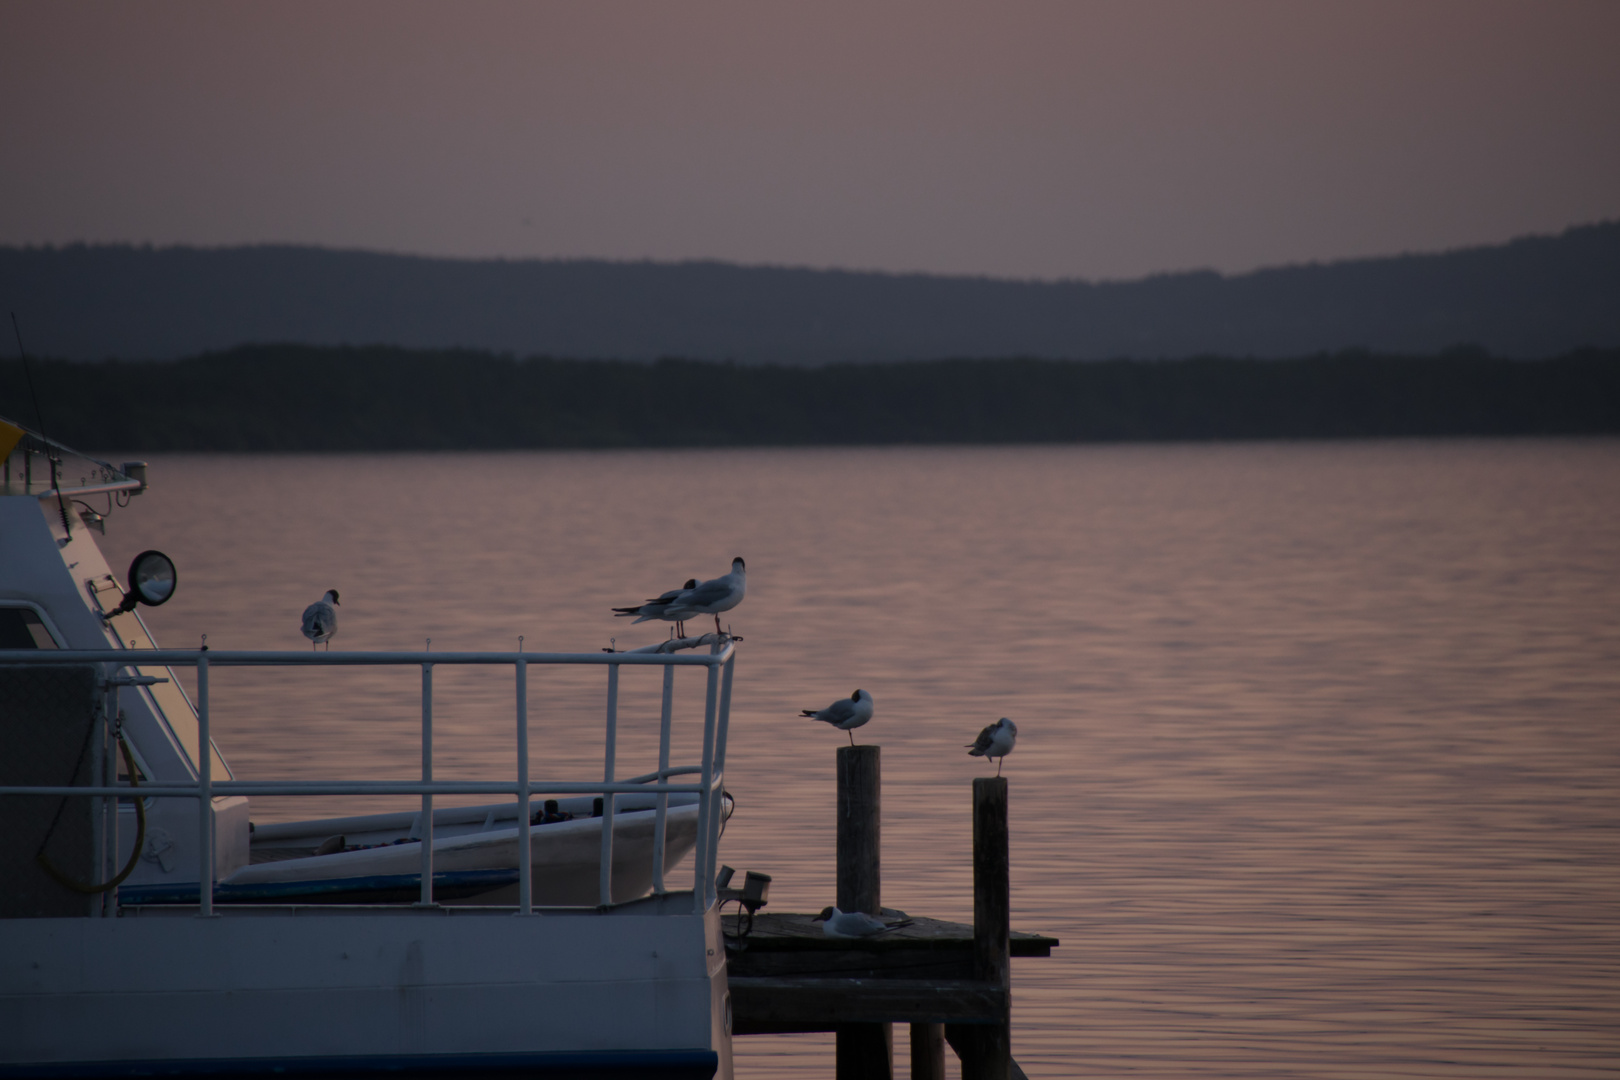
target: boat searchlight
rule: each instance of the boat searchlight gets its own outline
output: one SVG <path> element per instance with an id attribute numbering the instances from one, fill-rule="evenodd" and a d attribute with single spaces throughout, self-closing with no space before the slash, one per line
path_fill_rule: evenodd
<path id="1" fill-rule="evenodd" d="M 130 591 L 126 593 L 120 606 L 114 613 L 123 613 L 133 610 L 138 603 L 156 607 L 164 603 L 174 594 L 177 581 L 177 571 L 171 559 L 160 551 L 148 550 L 137 555 L 132 562 L 127 575 Z"/>

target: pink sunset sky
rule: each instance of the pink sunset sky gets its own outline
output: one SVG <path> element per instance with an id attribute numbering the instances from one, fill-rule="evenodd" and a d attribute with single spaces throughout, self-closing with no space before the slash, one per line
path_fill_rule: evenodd
<path id="1" fill-rule="evenodd" d="M 1620 217 L 1620 3 L 1474 0 L 991 2 L 192 3 L 64 4 L 0 1 L 0 245 L 89 242 L 217 245 L 272 242 L 470 257 L 712 258 L 747 263 L 1048 278 L 1118 278 L 1204 266 L 1228 272 L 1275 264 L 1459 247 Z"/>

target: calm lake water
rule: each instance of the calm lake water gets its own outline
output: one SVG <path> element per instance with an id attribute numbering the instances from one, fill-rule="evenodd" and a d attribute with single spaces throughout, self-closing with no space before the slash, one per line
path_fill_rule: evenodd
<path id="1" fill-rule="evenodd" d="M 1007 714 L 1021 729 L 1011 758 L 1014 925 L 1062 938 L 1053 958 L 1015 961 L 1014 1054 L 1033 1077 L 1616 1077 L 1620 1059 L 1620 441 L 1406 441 L 1399 443 L 153 458 L 151 491 L 111 518 L 104 545 L 117 570 L 146 546 L 167 550 L 181 569 L 178 596 L 148 618 L 163 645 L 302 649 L 298 615 L 328 587 L 342 591 L 340 648 L 504 649 L 586 650 L 653 643 L 666 628 L 612 619 L 608 610 L 748 559 L 749 599 L 729 616 L 740 645 L 727 785 L 739 798 L 721 859 L 774 875 L 772 909 L 815 910 L 834 899 L 833 756 L 844 735 L 796 715 L 861 687 L 876 696 L 877 716 L 857 737 L 884 747 L 884 903 L 918 913 L 970 921 L 970 778 L 987 770 L 961 748 L 985 724 Z M 263 694 L 265 675 L 215 673 L 215 737 L 240 778 L 411 776 L 418 760 L 415 673 L 300 675 L 297 693 Z M 511 775 L 510 677 L 439 675 L 440 776 Z M 600 686 L 546 673 L 533 688 L 536 775 L 600 769 Z M 831 1036 L 739 1038 L 742 1077 L 830 1077 Z M 626 676 L 625 714 L 655 721 L 657 679 Z M 257 802 L 256 821 L 320 816 L 340 806 Z"/>

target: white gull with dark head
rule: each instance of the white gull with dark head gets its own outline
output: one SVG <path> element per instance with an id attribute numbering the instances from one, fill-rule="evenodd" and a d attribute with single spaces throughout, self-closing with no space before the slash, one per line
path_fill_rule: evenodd
<path id="1" fill-rule="evenodd" d="M 715 616 L 716 633 L 722 632 L 718 615 L 739 605 L 746 594 L 746 572 L 744 560 L 740 556 L 733 559 L 731 572 L 721 577 L 702 582 L 674 600 L 666 609 L 665 616 L 682 622 L 696 615 L 706 614 Z"/>

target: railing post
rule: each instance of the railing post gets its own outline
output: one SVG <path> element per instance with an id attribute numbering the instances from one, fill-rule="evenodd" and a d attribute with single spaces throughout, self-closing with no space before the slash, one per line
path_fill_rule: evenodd
<path id="1" fill-rule="evenodd" d="M 660 722 L 660 735 L 657 784 L 668 783 L 666 772 L 669 768 L 674 677 L 674 665 L 665 664 L 663 670 L 663 683 Z M 655 894 L 661 895 L 667 891 L 664 880 L 666 848 L 665 836 L 668 804 L 668 792 L 660 792 L 656 798 L 653 859 L 653 889 Z"/>
<path id="2" fill-rule="evenodd" d="M 612 903 L 613 828 L 615 816 L 616 795 L 610 791 L 604 791 L 599 856 L 599 902 L 604 908 Z M 621 664 L 609 664 L 606 717 L 604 782 L 611 784 L 615 779 L 617 710 L 620 670 Z"/>
<path id="3" fill-rule="evenodd" d="M 115 719 L 118 703 L 118 686 L 113 682 L 117 669 L 110 665 L 101 665 L 101 672 L 104 682 L 100 737 L 100 751 L 93 781 L 96 786 L 113 786 L 116 781 L 116 750 Z M 118 851 L 117 828 L 117 797 L 100 796 L 96 801 L 99 812 L 93 816 L 94 832 L 92 842 L 98 868 L 95 880 L 110 880 L 116 873 Z M 105 917 L 116 913 L 116 888 L 105 891 L 94 898 L 95 912 L 98 917 Z"/>
<path id="4" fill-rule="evenodd" d="M 209 657 L 202 653 L 197 660 L 198 712 L 198 761 L 199 793 L 198 803 L 199 823 L 199 917 L 209 917 L 213 915 L 212 893 L 215 862 L 212 832 L 212 779 L 211 775 L 212 751 L 209 712 Z"/>
<path id="5" fill-rule="evenodd" d="M 716 732 L 714 773 L 719 779 L 719 788 L 706 796 L 712 800 L 711 815 L 716 827 L 716 839 L 709 851 L 705 871 L 707 880 L 712 883 L 716 877 L 718 864 L 718 840 L 724 829 L 724 781 L 734 657 L 734 655 L 725 662 L 721 684 Z"/>
<path id="6" fill-rule="evenodd" d="M 518 821 L 519 915 L 532 915 L 532 862 L 529 775 L 527 661 L 519 658 L 516 662 L 516 704 L 518 779 Z"/>
<path id="7" fill-rule="evenodd" d="M 104 773 L 108 786 L 116 786 L 119 760 L 118 742 L 121 732 L 121 692 L 116 685 L 109 688 L 106 736 L 107 740 Z M 119 797 L 113 796 L 107 799 L 107 824 L 104 841 L 107 854 L 107 867 L 106 876 L 109 880 L 117 875 L 119 866 Z M 104 893 L 104 913 L 110 917 L 116 916 L 118 907 L 118 886 Z M 107 665 L 108 679 L 116 676 L 118 669 L 112 665 Z"/>
<path id="8" fill-rule="evenodd" d="M 706 911 L 714 885 L 712 876 L 704 880 L 705 871 L 712 859 L 711 848 L 715 847 L 712 824 L 712 802 L 710 795 L 714 772 L 714 752 L 717 706 L 718 670 L 712 663 L 707 666 L 707 680 L 705 702 L 705 720 L 701 769 L 697 847 L 694 853 L 694 901 L 696 914 L 702 914 Z"/>
<path id="9" fill-rule="evenodd" d="M 419 904 L 433 905 L 433 796 L 426 792 L 422 797 L 420 836 L 421 848 L 421 879 Z M 433 664 L 422 663 L 422 781 L 429 784 L 433 778 L 432 720 L 432 684 Z"/>

